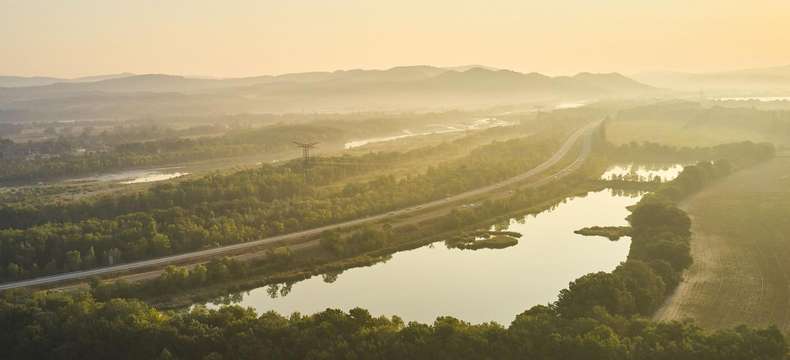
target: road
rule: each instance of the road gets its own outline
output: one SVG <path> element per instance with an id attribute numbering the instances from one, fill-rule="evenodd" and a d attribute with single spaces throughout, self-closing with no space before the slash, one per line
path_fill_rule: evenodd
<path id="1" fill-rule="evenodd" d="M 349 227 L 444 206 L 450 203 L 469 199 L 525 181 L 542 173 L 558 163 L 569 153 L 580 138 L 586 134 L 584 145 L 575 162 L 553 176 L 558 177 L 569 172 L 580 164 L 588 155 L 590 151 L 590 135 L 599 122 L 595 122 L 575 131 L 550 158 L 537 166 L 524 173 L 494 184 L 430 202 L 382 214 L 357 219 L 302 231 L 265 238 L 259 240 L 153 259 L 81 271 L 71 272 L 8 283 L 0 284 L 0 291 L 18 288 L 53 284 L 61 282 L 88 278 L 107 274 L 160 266 L 231 253 L 259 246 L 300 239 L 317 235 L 328 230 Z M 548 182 L 553 179 L 543 179 Z"/>

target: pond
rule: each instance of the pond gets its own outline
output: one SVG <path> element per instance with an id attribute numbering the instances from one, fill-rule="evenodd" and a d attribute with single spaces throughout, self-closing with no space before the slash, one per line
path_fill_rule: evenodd
<path id="1" fill-rule="evenodd" d="M 295 283 L 283 290 L 270 286 L 255 289 L 234 298 L 241 305 L 255 308 L 259 313 L 271 310 L 284 314 L 295 312 L 314 313 L 330 308 L 348 309 L 362 306 L 375 315 L 397 315 L 407 321 L 433 322 L 437 316 L 449 315 L 474 323 L 493 321 L 508 325 L 516 315 L 533 306 L 555 301 L 560 290 L 567 287 L 569 282 L 587 273 L 612 270 L 627 257 L 631 238 L 612 241 L 602 237 L 587 237 L 575 234 L 574 230 L 593 225 L 626 225 L 627 207 L 637 202 L 641 196 L 603 190 L 578 197 L 570 198 L 550 209 L 537 214 L 516 218 L 495 228 L 523 234 L 517 245 L 504 249 L 461 250 L 448 248 L 441 242 L 394 254 L 388 261 L 368 267 L 350 269 L 336 276 L 329 275 L 317 276 Z M 221 305 L 210 303 L 207 307 L 214 308 Z"/>
<path id="2" fill-rule="evenodd" d="M 609 167 L 600 178 L 603 180 L 613 180 L 619 178 L 624 180 L 639 181 L 650 181 L 657 178 L 664 182 L 670 181 L 676 178 L 682 171 L 685 165 L 674 163 L 665 163 L 643 164 L 627 163 L 629 164 L 617 164 Z"/>

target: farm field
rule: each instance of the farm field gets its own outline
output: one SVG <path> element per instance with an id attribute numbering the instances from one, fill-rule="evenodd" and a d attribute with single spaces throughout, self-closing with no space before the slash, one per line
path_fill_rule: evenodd
<path id="1" fill-rule="evenodd" d="M 608 139 L 617 145 L 626 144 L 630 142 L 654 142 L 666 145 L 679 146 L 696 146 L 700 147 L 713 146 L 720 144 L 748 140 L 756 142 L 773 142 L 777 139 L 760 132 L 741 128 L 730 128 L 722 126 L 689 126 L 685 123 L 681 122 L 649 120 L 641 120 L 639 121 L 612 121 L 608 123 L 607 134 Z"/>
<path id="2" fill-rule="evenodd" d="M 690 318 L 705 329 L 720 329 L 744 324 L 756 326 L 776 325 L 786 335 L 790 329 L 790 264 L 787 260 L 790 255 L 790 158 L 785 155 L 735 174 L 704 190 L 681 205 L 691 215 L 693 236 L 691 246 L 694 263 L 684 276 L 684 280 L 675 292 L 655 315 L 656 320 L 678 320 Z"/>

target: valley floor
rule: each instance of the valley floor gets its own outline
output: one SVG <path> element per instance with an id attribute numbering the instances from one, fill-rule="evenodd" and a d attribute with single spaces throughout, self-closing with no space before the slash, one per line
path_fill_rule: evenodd
<path id="1" fill-rule="evenodd" d="M 790 260 L 790 199 L 790 157 L 782 156 L 752 168 L 739 172 L 704 190 L 681 206 L 691 215 L 693 227 L 692 252 L 694 263 L 684 275 L 684 280 L 655 316 L 656 320 L 678 320 L 690 318 L 703 328 L 720 329 L 744 324 L 758 326 L 776 325 L 784 333 L 790 333 Z"/>

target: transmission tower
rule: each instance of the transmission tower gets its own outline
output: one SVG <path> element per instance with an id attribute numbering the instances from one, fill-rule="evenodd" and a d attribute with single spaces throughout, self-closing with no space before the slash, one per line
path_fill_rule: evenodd
<path id="1" fill-rule="evenodd" d="M 306 183 L 307 180 L 309 163 L 310 159 L 310 150 L 314 148 L 319 142 L 311 143 L 305 143 L 294 141 L 293 142 L 296 146 L 302 149 L 303 166 L 304 178 Z"/>

